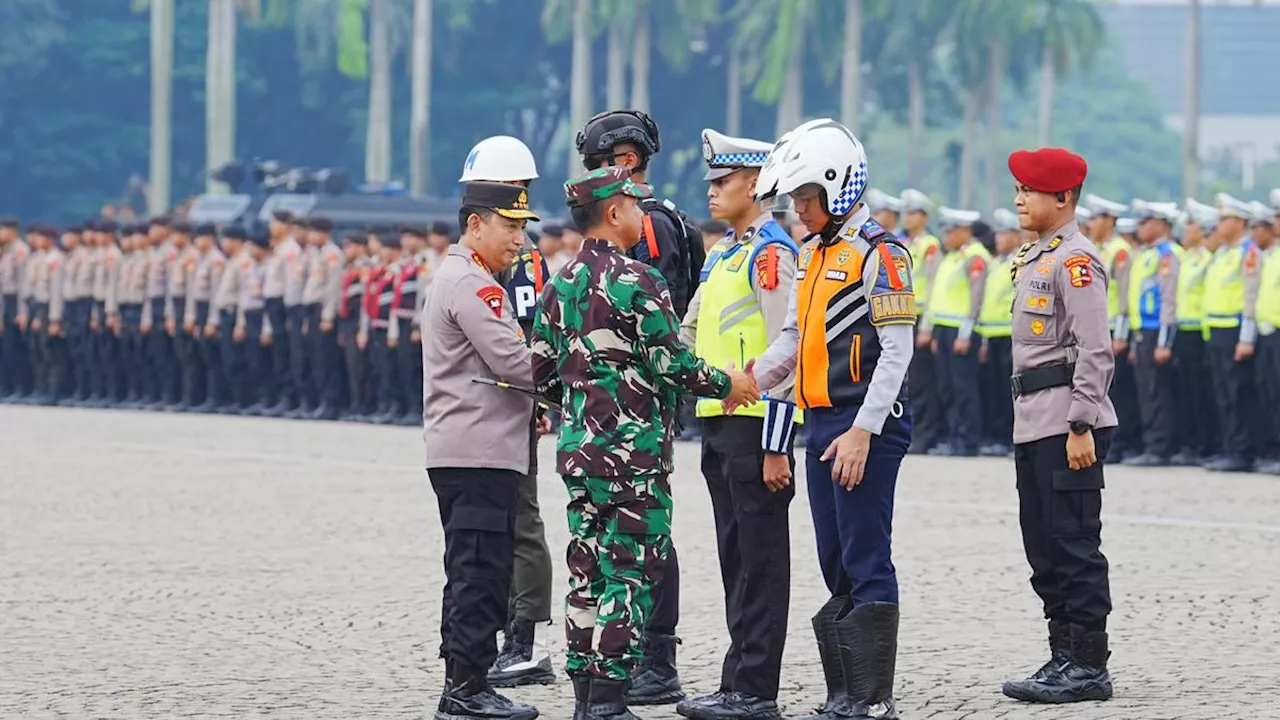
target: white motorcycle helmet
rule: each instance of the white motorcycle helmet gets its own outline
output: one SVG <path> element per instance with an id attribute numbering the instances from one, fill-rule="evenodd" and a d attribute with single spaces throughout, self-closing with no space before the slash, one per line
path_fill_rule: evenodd
<path id="1" fill-rule="evenodd" d="M 511 182 L 538 179 L 535 159 L 527 145 L 515 137 L 501 135 L 486 138 L 475 145 L 467 156 L 459 182 L 485 181 L 494 182 Z"/>
<path id="2" fill-rule="evenodd" d="M 782 136 L 775 145 L 757 183 L 757 200 L 763 202 L 788 194 L 806 185 L 813 184 L 821 188 L 823 201 L 829 214 L 836 218 L 847 216 L 860 200 L 869 183 L 866 153 L 862 145 L 846 127 L 828 117 L 809 121 Z"/>

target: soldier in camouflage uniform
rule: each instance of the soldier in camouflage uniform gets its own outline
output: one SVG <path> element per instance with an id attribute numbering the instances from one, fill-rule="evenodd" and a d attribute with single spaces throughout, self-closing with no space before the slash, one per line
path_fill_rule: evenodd
<path id="1" fill-rule="evenodd" d="M 569 181 L 564 188 L 575 221 L 586 237 L 581 253 L 555 276 L 543 292 L 533 328 L 534 380 L 537 387 L 564 405 L 564 419 L 557 446 L 557 466 L 571 496 L 567 508 L 571 537 L 567 555 L 571 581 L 566 605 L 567 672 L 573 680 L 577 705 L 574 717 L 584 720 L 635 718 L 627 709 L 626 686 L 633 665 L 641 658 L 640 639 L 653 606 L 655 585 L 661 580 L 670 543 L 673 409 L 680 394 L 758 400 L 754 380 L 739 371 L 724 372 L 708 366 L 682 343 L 667 286 L 659 271 L 627 257 L 625 252 L 640 241 L 643 214 L 637 200 L 650 196 L 649 187 L 633 183 L 626 168 L 606 166 Z"/>

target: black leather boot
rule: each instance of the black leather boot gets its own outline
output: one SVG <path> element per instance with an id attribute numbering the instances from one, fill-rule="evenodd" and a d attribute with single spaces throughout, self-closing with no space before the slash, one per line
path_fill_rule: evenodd
<path id="1" fill-rule="evenodd" d="M 512 687 L 529 684 L 550 684 L 555 678 L 550 656 L 546 647 L 545 626 L 523 618 L 513 617 L 504 631 L 504 645 L 488 675 L 489 682 L 496 687 Z"/>
<path id="2" fill-rule="evenodd" d="M 583 720 L 586 715 L 590 692 L 590 676 L 587 674 L 569 675 L 573 686 L 575 701 L 575 707 L 572 720 Z"/>
<path id="3" fill-rule="evenodd" d="M 644 656 L 636 667 L 632 676 L 631 687 L 626 696 L 627 703 L 631 705 L 657 705 L 677 703 L 685 698 L 676 666 L 676 646 L 679 640 L 676 636 L 645 632 L 642 639 Z"/>
<path id="4" fill-rule="evenodd" d="M 588 701 L 580 720 L 642 720 L 628 709 L 627 681 L 590 676 L 589 681 Z"/>
<path id="5" fill-rule="evenodd" d="M 485 670 L 446 660 L 446 684 L 433 720 L 533 720 L 539 716 L 538 710 L 531 706 L 515 702 L 495 692 L 488 684 Z"/>
<path id="6" fill-rule="evenodd" d="M 1033 688 L 1070 659 L 1071 653 L 1071 643 L 1070 626 L 1067 622 L 1059 620 L 1049 620 L 1049 645 L 1052 657 L 1042 667 L 1029 677 L 1006 681 L 1002 688 L 1003 695 L 1017 699 L 1026 699 L 1027 695 L 1034 692 Z"/>
<path id="7" fill-rule="evenodd" d="M 1106 664 L 1109 657 L 1107 633 L 1099 631 L 1091 632 L 1080 626 L 1070 626 L 1070 649 L 1062 663 L 1049 668 L 1039 680 L 1035 681 L 1031 679 L 1013 688 L 1018 694 L 1005 693 L 1017 699 L 1037 703 L 1068 703 L 1092 700 L 1106 700 L 1112 698 L 1113 690 Z"/>
<path id="8" fill-rule="evenodd" d="M 852 718 L 856 720 L 895 720 L 899 718 L 893 697 L 899 618 L 899 608 L 897 604 L 875 602 L 856 607 L 834 622 L 847 699 L 844 705 L 828 711 L 832 718 Z"/>

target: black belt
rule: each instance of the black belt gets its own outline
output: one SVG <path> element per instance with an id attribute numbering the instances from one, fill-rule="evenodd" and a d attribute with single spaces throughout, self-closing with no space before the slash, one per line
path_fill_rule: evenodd
<path id="1" fill-rule="evenodd" d="M 1072 386 L 1075 368 L 1075 362 L 1039 368 L 1011 376 L 1011 390 L 1014 398 L 1031 394 L 1055 387 Z"/>

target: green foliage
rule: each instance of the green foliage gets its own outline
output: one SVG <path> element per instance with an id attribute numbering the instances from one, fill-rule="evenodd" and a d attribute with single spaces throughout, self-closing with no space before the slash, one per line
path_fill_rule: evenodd
<path id="1" fill-rule="evenodd" d="M 338 68 L 343 75 L 350 78 L 367 78 L 369 73 L 368 60 L 368 48 L 364 16 L 369 0 L 341 0 L 337 25 L 337 40 Z"/>

